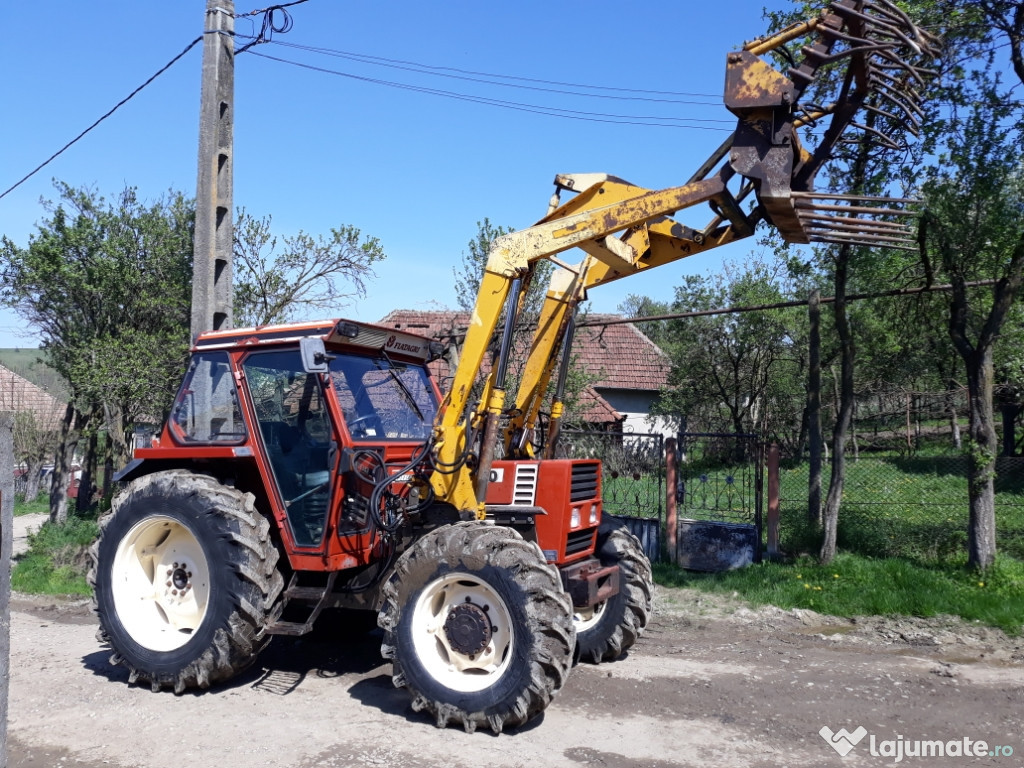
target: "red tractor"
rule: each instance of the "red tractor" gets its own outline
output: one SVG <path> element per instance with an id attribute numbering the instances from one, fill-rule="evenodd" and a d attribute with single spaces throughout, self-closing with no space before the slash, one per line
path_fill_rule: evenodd
<path id="1" fill-rule="evenodd" d="M 467 727 L 519 725 L 542 710 L 565 680 L 575 653 L 594 661 L 616 657 L 633 643 L 648 621 L 651 597 L 651 568 L 636 539 L 616 525 L 602 524 L 600 469 L 598 461 L 495 461 L 484 521 L 435 495 L 430 476 L 462 469 L 439 466 L 432 442 L 441 396 L 426 366 L 433 344 L 424 338 L 347 320 L 202 334 L 163 433 L 119 475 L 128 485 L 115 499 L 94 550 L 94 583 L 102 636 L 135 680 L 180 691 L 224 681 L 252 664 L 272 635 L 307 633 L 325 607 L 376 611 L 396 684 L 412 691 L 415 709 L 428 709 L 441 725 L 453 720 Z"/>
<path id="2" fill-rule="evenodd" d="M 915 244 L 895 200 L 815 192 L 814 178 L 864 108 L 872 126 L 856 140 L 882 139 L 891 146 L 917 125 L 917 89 L 937 43 L 887 0 L 837 0 L 822 15 L 728 54 L 725 104 L 737 117 L 736 131 L 683 186 L 652 191 L 597 173 L 559 176 L 550 211 L 538 224 L 494 241 L 451 385 L 443 398 L 426 365 L 440 351 L 426 338 L 345 320 L 201 334 L 163 433 L 119 475 L 125 483 L 94 547 L 92 575 L 102 638 L 136 679 L 179 692 L 224 681 L 251 664 L 273 634 L 305 634 L 326 607 L 374 612 L 384 633 L 382 654 L 393 662 L 393 682 L 410 690 L 415 708 L 466 728 L 518 726 L 543 710 L 564 682 L 575 658 L 595 662 L 617 659 L 642 633 L 651 610 L 651 567 L 636 538 L 602 512 L 600 462 L 553 458 L 574 311 L 589 289 L 744 238 L 764 221 L 790 241 L 909 247 Z M 505 380 L 522 297 L 540 259 L 557 264 L 513 404 L 506 406 Z M 828 101 L 803 103 L 804 93 L 824 65 L 839 91 Z M 759 57 L 806 37 L 800 61 L 788 50 L 785 75 Z M 692 226 L 672 218 L 706 204 L 712 215 L 706 226 Z M 812 152 L 801 143 L 802 126 L 820 127 L 820 143 Z M 576 265 L 562 262 L 559 255 L 576 247 L 586 254 Z M 496 346 L 493 362 L 482 382 L 479 371 Z M 537 429 L 545 407 L 552 428 Z M 865 216 L 874 210 L 886 220 L 874 223 Z"/>

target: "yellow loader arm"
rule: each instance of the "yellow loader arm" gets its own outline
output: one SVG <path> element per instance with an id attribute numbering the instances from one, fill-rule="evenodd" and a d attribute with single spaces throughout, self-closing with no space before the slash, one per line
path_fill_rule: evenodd
<path id="1" fill-rule="evenodd" d="M 899 146 L 898 137 L 907 131 L 915 134 L 921 114 L 917 89 L 929 73 L 916 62 L 927 62 L 936 55 L 937 39 L 915 26 L 903 12 L 885 0 L 837 0 L 817 17 L 751 43 L 728 55 L 724 103 L 738 118 L 736 130 L 682 186 L 650 191 L 611 176 L 588 174 L 558 176 L 550 212 L 534 226 L 496 239 L 492 245 L 452 385 L 435 420 L 433 487 L 437 497 L 481 517 L 505 399 L 505 376 L 520 299 L 538 261 L 548 259 L 556 265 L 505 436 L 506 453 L 530 456 L 530 439 L 574 310 L 591 288 L 750 236 L 760 221 L 768 221 L 788 242 L 835 242 L 906 248 L 914 246 L 908 225 L 890 220 L 908 213 L 892 206 L 910 201 L 814 193 L 814 178 L 851 127 L 883 146 Z M 506 324 L 498 358 L 486 378 L 480 403 L 470 408 L 471 393 L 504 311 Z M 801 48 L 802 60 L 783 74 L 759 57 L 796 39 L 814 38 Z M 800 98 L 818 77 L 835 84 L 835 96 L 826 104 L 804 104 Z M 698 228 L 675 218 L 699 206 L 710 208 L 711 220 Z M 558 255 L 576 247 L 587 254 L 578 264 L 566 264 Z M 821 133 L 814 151 L 805 149 L 798 130 Z M 565 189 L 579 194 L 562 205 L 558 196 Z M 863 218 L 870 213 L 886 217 L 881 222 Z M 861 111 L 867 115 L 863 124 L 853 120 Z"/>

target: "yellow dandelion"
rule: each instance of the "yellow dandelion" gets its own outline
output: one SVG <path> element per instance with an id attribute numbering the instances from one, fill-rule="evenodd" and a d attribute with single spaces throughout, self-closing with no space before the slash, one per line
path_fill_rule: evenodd
<path id="1" fill-rule="evenodd" d="M 810 589 L 811 587 L 812 586 L 807 583 L 804 583 L 805 590 L 806 589 Z"/>
<path id="2" fill-rule="evenodd" d="M 841 576 L 837 573 L 833 574 L 833 576 L 835 579 L 839 579 L 840 577 Z"/>
<path id="3" fill-rule="evenodd" d="M 983 582 L 978 582 L 978 586 L 980 587 L 984 587 L 985 585 L 986 584 L 982 581 Z"/>

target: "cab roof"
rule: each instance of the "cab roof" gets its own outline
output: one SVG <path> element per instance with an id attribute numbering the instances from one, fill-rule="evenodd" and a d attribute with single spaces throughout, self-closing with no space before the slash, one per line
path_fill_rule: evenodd
<path id="1" fill-rule="evenodd" d="M 425 361 L 440 353 L 437 342 L 423 336 L 372 324 L 344 319 L 333 319 L 203 332 L 198 336 L 193 349 L 199 351 L 295 342 L 308 337 L 321 337 L 326 345 L 343 345 L 373 351 L 385 350 L 388 354 L 414 358 Z"/>

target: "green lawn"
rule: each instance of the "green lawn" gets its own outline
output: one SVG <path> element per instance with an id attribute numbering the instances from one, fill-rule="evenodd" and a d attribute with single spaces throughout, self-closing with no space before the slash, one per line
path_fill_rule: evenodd
<path id="1" fill-rule="evenodd" d="M 790 563 L 769 562 L 719 574 L 699 574 L 682 571 L 668 564 L 655 564 L 655 581 L 670 586 L 685 586 L 712 593 L 735 594 L 755 605 L 774 605 L 784 609 L 801 608 L 836 616 L 903 615 L 927 617 L 948 614 L 1002 629 L 1012 635 L 1020 634 L 1024 620 L 1024 562 L 1003 556 L 983 578 L 967 570 L 962 562 L 928 566 L 897 558 L 878 559 L 842 553 L 828 567 L 806 558 Z"/>

